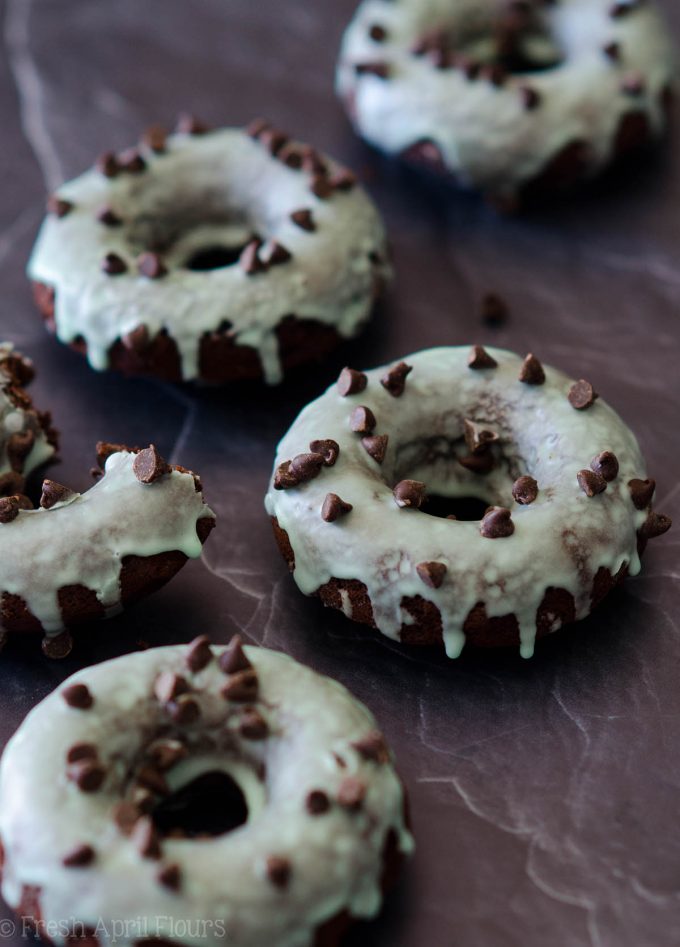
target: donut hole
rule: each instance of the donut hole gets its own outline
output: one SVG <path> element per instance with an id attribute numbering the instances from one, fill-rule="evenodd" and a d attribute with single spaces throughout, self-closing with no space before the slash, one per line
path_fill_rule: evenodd
<path id="1" fill-rule="evenodd" d="M 233 831 L 247 822 L 249 814 L 249 809 L 245 794 L 234 778 L 226 772 L 215 770 L 200 775 L 162 799 L 152 812 L 153 821 L 159 833 L 163 836 L 195 838 L 213 838 Z"/>
<path id="2" fill-rule="evenodd" d="M 208 271 L 223 268 L 238 263 L 241 253 L 249 241 L 235 246 L 222 246 L 218 245 L 201 248 L 193 252 L 184 264 L 184 268 L 195 271 Z"/>
<path id="3" fill-rule="evenodd" d="M 430 493 L 421 507 L 421 511 L 431 516 L 442 518 L 454 517 L 461 521 L 480 521 L 490 504 L 478 497 L 472 496 L 448 497 L 437 494 Z"/>

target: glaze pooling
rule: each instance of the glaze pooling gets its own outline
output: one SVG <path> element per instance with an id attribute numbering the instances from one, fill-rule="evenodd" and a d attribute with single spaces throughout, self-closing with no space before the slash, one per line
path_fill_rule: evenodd
<path id="1" fill-rule="evenodd" d="M 509 351 L 488 348 L 499 367 L 472 371 L 468 366 L 468 346 L 425 350 L 404 359 L 412 367 L 403 396 L 394 399 L 379 383 L 387 367 L 367 371 L 368 386 L 358 394 L 342 398 L 335 385 L 303 410 L 278 446 L 275 466 L 306 450 L 313 439 L 332 438 L 341 446 L 337 463 L 306 484 L 286 490 L 275 490 L 271 481 L 265 501 L 267 511 L 287 533 L 295 558 L 294 578 L 302 592 L 311 596 L 332 578 L 363 581 L 371 601 L 375 624 L 382 633 L 397 640 L 402 626 L 413 621 L 401 600 L 419 595 L 441 612 L 445 648 L 451 658 L 459 655 L 466 641 L 463 626 L 474 606 L 483 601 L 488 617 L 516 615 L 524 657 L 533 654 L 538 609 L 548 588 L 565 589 L 574 597 L 576 619 L 590 613 L 594 577 L 602 567 L 615 576 L 625 563 L 633 576 L 640 570 L 636 536 L 649 511 L 635 509 L 627 484 L 631 478 L 645 478 L 645 465 L 634 435 L 601 397 L 587 411 L 576 411 L 566 398 L 572 381 L 561 372 L 545 366 L 546 384 L 529 386 L 518 381 L 523 360 Z M 429 493 L 452 497 L 472 496 L 512 510 L 513 535 L 496 539 L 482 537 L 479 522 L 451 521 L 397 506 L 391 488 L 405 477 L 425 482 Z M 501 436 L 492 447 L 497 465 L 487 476 L 472 473 L 457 462 L 468 451 L 463 440 L 465 418 L 489 427 Z M 390 437 L 382 466 L 371 459 L 349 426 L 349 415 L 357 404 L 369 406 L 377 420 L 376 432 Z M 589 499 L 579 486 L 576 474 L 603 450 L 612 451 L 619 460 L 620 472 L 603 493 Z M 528 473 L 538 481 L 538 498 L 528 506 L 514 503 L 511 491 L 513 480 Z M 353 506 L 353 511 L 334 523 L 325 523 L 319 514 L 325 497 L 331 491 Z M 418 563 L 439 561 L 448 567 L 441 587 L 433 590 L 417 576 Z"/>

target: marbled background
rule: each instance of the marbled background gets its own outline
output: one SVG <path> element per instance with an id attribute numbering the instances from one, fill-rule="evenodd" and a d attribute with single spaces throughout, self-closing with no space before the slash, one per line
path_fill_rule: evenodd
<path id="1" fill-rule="evenodd" d="M 345 360 L 367 367 L 433 344 L 481 341 L 532 351 L 572 374 L 588 376 L 637 432 L 658 485 L 658 508 L 680 520 L 679 457 L 680 144 L 677 139 L 656 155 L 573 200 L 523 219 L 499 219 L 478 201 L 394 167 L 356 141 L 331 91 L 334 54 L 354 0 L 32 0 L 0 0 L 5 40 L 0 66 L 0 114 L 2 118 L 0 230 L 1 333 L 34 357 L 40 372 L 33 391 L 39 405 L 52 405 L 63 436 L 63 460 L 51 476 L 85 490 L 96 439 L 156 443 L 165 455 L 199 471 L 220 522 L 200 561 L 191 563 L 169 587 L 125 616 L 87 630 L 66 663 L 47 663 L 37 647 L 8 647 L 0 667 L 0 739 L 9 737 L 29 709 L 75 668 L 133 649 L 138 641 L 181 642 L 203 631 L 222 641 L 238 628 L 252 641 L 281 649 L 346 683 L 375 712 L 397 751 L 412 802 L 419 851 L 381 919 L 349 936 L 354 947 L 669 947 L 680 943 L 680 627 L 678 623 L 680 542 L 676 531 L 650 545 L 642 576 L 629 582 L 589 619 L 545 642 L 530 663 L 511 655 L 470 655 L 455 663 L 403 649 L 300 597 L 273 543 L 261 503 L 276 442 L 302 405 L 321 390 Z M 44 190 L 83 170 L 101 150 L 126 146 L 151 121 L 171 122 L 179 109 L 189 109 L 216 123 L 238 124 L 260 113 L 360 169 L 385 214 L 394 246 L 398 276 L 391 295 L 364 338 L 325 367 L 274 391 L 198 391 L 98 374 L 46 335 L 33 308 L 23 268 L 42 213 Z M 479 325 L 478 300 L 490 288 L 511 302 L 512 320 L 497 332 Z M 672 25 L 680 33 L 680 6 L 665 0 Z"/>

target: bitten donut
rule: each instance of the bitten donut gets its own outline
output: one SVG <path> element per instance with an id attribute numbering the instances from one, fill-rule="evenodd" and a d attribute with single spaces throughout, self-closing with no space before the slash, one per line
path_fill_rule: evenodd
<path id="1" fill-rule="evenodd" d="M 97 446 L 104 473 L 90 490 L 81 495 L 49 479 L 43 482 L 40 508 L 34 510 L 26 497 L 11 496 L 0 499 L 0 645 L 5 643 L 8 633 L 43 632 L 42 650 L 51 658 L 65 657 L 73 646 L 69 626 L 117 614 L 123 607 L 163 586 L 189 558 L 199 557 L 203 543 L 214 524 L 214 515 L 204 502 L 199 479 L 187 470 L 166 464 L 153 446 L 141 451 L 103 443 Z"/>
<path id="2" fill-rule="evenodd" d="M 413 841 L 406 824 L 404 793 L 389 750 L 370 713 L 340 685 L 271 650 L 242 646 L 237 636 L 228 647 L 212 647 L 204 635 L 187 646 L 164 647 L 136 653 L 78 672 L 33 710 L 7 746 L 0 767 L 0 834 L 4 856 L 1 891 L 7 903 L 52 944 L 69 945 L 79 933 L 91 945 L 229 945 L 233 947 L 334 947 L 352 919 L 373 917 Z"/>
<path id="3" fill-rule="evenodd" d="M 284 370 L 325 355 L 340 339 L 355 336 L 369 316 L 373 303 L 390 274 L 383 226 L 376 209 L 351 172 L 309 146 L 293 141 L 261 119 L 246 129 L 213 130 L 185 116 L 172 136 L 155 126 L 146 133 L 138 147 L 117 155 L 102 155 L 93 169 L 63 186 L 53 195 L 28 268 L 39 307 L 57 338 L 85 353 L 92 367 L 156 375 L 173 381 L 201 380 L 212 383 L 263 377 L 269 384 L 281 381 Z"/>
<path id="4" fill-rule="evenodd" d="M 541 365 L 532 353 L 523 359 L 508 351 L 476 347 L 438 348 L 420 352 L 397 364 L 364 373 L 347 368 L 325 394 L 304 409 L 280 443 L 266 502 L 280 547 L 301 590 L 396 639 L 417 645 L 444 642 L 449 657 L 458 656 L 466 642 L 484 646 L 520 644 L 523 656 L 532 655 L 535 639 L 586 615 L 623 577 L 640 571 L 640 555 L 648 539 L 667 531 L 671 520 L 651 510 L 654 489 L 633 434 L 586 380 L 571 381 L 561 372 Z M 481 520 L 456 520 L 454 500 L 472 497 L 489 505 Z M 427 492 L 441 499 L 438 515 L 428 515 Z"/>
<path id="5" fill-rule="evenodd" d="M 675 73 L 675 56 L 669 32 L 651 0 L 388 0 L 363 0 L 344 38 L 336 84 L 359 133 L 380 150 L 453 174 L 461 184 L 478 189 L 510 208 L 527 186 L 560 187 L 600 171 L 616 157 L 663 132 Z"/>
<path id="6" fill-rule="evenodd" d="M 32 472 L 50 460 L 55 454 L 58 444 L 58 436 L 51 423 L 51 414 L 35 409 L 25 387 L 35 377 L 32 362 L 15 351 L 11 343 L 0 343 L 0 497 L 24 494 L 26 479 Z"/>

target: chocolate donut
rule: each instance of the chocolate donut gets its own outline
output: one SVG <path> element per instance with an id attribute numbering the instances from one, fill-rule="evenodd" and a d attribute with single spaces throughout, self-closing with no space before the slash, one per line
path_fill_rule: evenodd
<path id="1" fill-rule="evenodd" d="M 380 909 L 383 891 L 414 844 L 406 824 L 403 789 L 394 769 L 391 754 L 370 713 L 340 685 L 273 651 L 242 645 L 237 635 L 228 647 L 214 647 L 204 635 L 187 646 L 164 647 L 131 654 L 76 673 L 32 711 L 5 750 L 0 768 L 0 836 L 4 853 L 2 895 L 50 943 L 68 946 L 79 933 L 92 945 L 227 944 L 231 947 L 333 946 L 351 919 L 374 917 Z"/>
<path id="2" fill-rule="evenodd" d="M 167 135 L 159 128 L 150 129 L 135 150 L 101 156 L 94 168 L 63 186 L 53 195 L 28 268 L 39 308 L 58 338 L 86 354 L 92 368 L 151 374 L 174 381 L 199 380 L 212 383 L 263 377 L 269 383 L 279 383 L 285 370 L 325 354 L 341 339 L 355 336 L 368 318 L 374 301 L 390 274 L 384 230 L 376 208 L 348 170 L 310 147 L 291 140 L 262 120 L 247 129 L 210 130 L 194 120 L 183 119 L 176 134 Z"/>
<path id="3" fill-rule="evenodd" d="M 585 379 L 573 382 L 562 372 L 543 366 L 532 353 L 523 359 L 508 351 L 477 346 L 430 349 L 408 357 L 405 362 L 364 373 L 344 368 L 337 383 L 302 411 L 280 443 L 266 501 L 279 545 L 300 589 L 392 638 L 414 644 L 444 643 L 448 656 L 457 657 L 467 641 L 481 646 L 520 645 L 522 656 L 532 655 L 535 639 L 587 614 L 620 579 L 640 571 L 640 555 L 648 539 L 667 531 L 671 520 L 651 510 L 655 482 L 648 479 L 635 436 Z M 476 498 L 480 513 L 462 511 L 456 499 Z"/>
<path id="4" fill-rule="evenodd" d="M 8 633 L 43 632 L 43 653 L 58 659 L 69 654 L 73 643 L 67 627 L 116 614 L 125 606 L 161 587 L 176 574 L 188 558 L 197 558 L 214 522 L 214 515 L 204 502 L 200 482 L 191 472 L 166 464 L 153 446 L 142 450 L 101 443 L 97 448 L 104 474 L 90 490 L 80 495 L 53 481 L 44 480 L 40 508 L 34 510 L 24 497 L 12 496 L 0 499 L 0 645 L 5 643 Z"/>
<path id="5" fill-rule="evenodd" d="M 652 0 L 415 0 L 363 0 L 346 33 L 338 65 L 337 88 L 360 135 L 383 151 L 453 174 L 462 185 L 481 190 L 504 206 L 511 206 L 527 187 L 557 188 L 599 172 L 618 155 L 663 133 L 668 101 L 675 75 L 675 57 L 670 35 Z"/>

